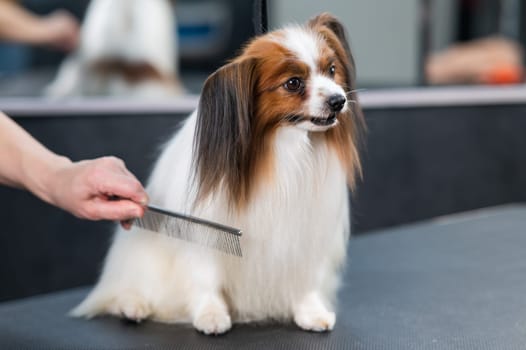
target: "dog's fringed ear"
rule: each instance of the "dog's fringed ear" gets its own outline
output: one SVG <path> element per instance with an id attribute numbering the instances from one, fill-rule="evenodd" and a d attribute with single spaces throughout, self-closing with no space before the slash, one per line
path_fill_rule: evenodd
<path id="1" fill-rule="evenodd" d="M 348 77 L 348 89 L 354 89 L 355 73 L 354 69 L 355 65 L 354 61 L 347 38 L 346 31 L 344 27 L 338 19 L 329 13 L 323 13 L 311 19 L 308 23 L 309 26 L 324 36 L 335 50 L 338 57 L 346 66 Z"/>
<path id="2" fill-rule="evenodd" d="M 343 87 L 346 92 L 352 119 L 340 119 L 341 127 L 326 132 L 336 145 L 348 145 L 340 150 L 340 156 L 346 165 L 349 185 L 354 189 L 355 181 L 355 174 L 361 177 L 361 163 L 359 159 L 358 149 L 363 146 L 363 141 L 362 136 L 366 129 L 363 113 L 359 104 L 355 84 L 355 64 L 347 37 L 345 28 L 337 18 L 327 13 L 322 13 L 309 21 L 307 25 L 320 34 L 334 51 L 338 59 L 344 67 L 346 79 L 346 86 Z"/>
<path id="3" fill-rule="evenodd" d="M 355 80 L 356 81 L 355 64 L 347 37 L 345 28 L 337 18 L 328 13 L 322 13 L 309 21 L 308 25 L 324 37 L 335 52 L 338 58 L 343 65 L 346 71 L 346 86 L 343 87 L 347 94 L 347 98 L 352 101 L 351 109 L 356 119 L 356 122 L 363 124 L 363 118 L 361 109 L 358 103 Z"/>
<path id="4" fill-rule="evenodd" d="M 194 155 L 195 182 L 197 180 L 197 202 L 205 199 L 216 190 L 219 185 L 224 185 L 231 204 L 243 200 L 244 192 L 244 181 L 243 176 L 251 135 L 251 121 L 253 113 L 254 92 L 256 81 L 256 59 L 245 59 L 232 62 L 220 68 L 208 78 L 204 85 L 199 102 L 195 134 Z"/>

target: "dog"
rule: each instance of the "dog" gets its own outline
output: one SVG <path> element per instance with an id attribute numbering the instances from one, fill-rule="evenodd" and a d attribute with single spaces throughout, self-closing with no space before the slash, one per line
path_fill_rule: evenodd
<path id="1" fill-rule="evenodd" d="M 345 256 L 350 227 L 348 196 L 348 184 L 353 188 L 360 174 L 359 139 L 365 126 L 354 88 L 355 68 L 343 25 L 333 15 L 321 14 L 302 26 L 291 26 L 254 38 L 237 57 L 213 73 L 205 82 L 197 109 L 184 123 L 181 129 L 165 146 L 155 166 L 147 187 L 152 202 L 167 208 L 239 227 L 245 232 L 241 238 L 242 258 L 232 256 L 204 247 L 135 228 L 130 232 L 119 230 L 107 257 L 99 282 L 85 300 L 72 311 L 73 316 L 93 317 L 100 314 L 110 314 L 136 320 L 150 319 L 170 323 L 188 322 L 204 334 L 221 334 L 230 329 L 233 322 L 294 322 L 305 331 L 330 331 L 335 325 L 335 297 Z"/>
<path id="2" fill-rule="evenodd" d="M 177 37 L 175 33 L 176 24 L 171 0 L 92 0 L 87 8 L 80 35 L 79 46 L 60 66 L 56 78 L 44 91 L 45 95 L 57 98 L 83 96 L 132 96 L 154 98 L 179 95 L 184 92 L 177 69 Z"/>

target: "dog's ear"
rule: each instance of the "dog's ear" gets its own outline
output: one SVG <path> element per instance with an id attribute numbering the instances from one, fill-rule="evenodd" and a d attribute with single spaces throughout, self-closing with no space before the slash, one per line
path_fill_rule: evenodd
<path id="1" fill-rule="evenodd" d="M 242 200 L 244 185 L 243 176 L 246 165 L 246 160 L 251 138 L 251 121 L 253 113 L 254 92 L 256 81 L 256 59 L 237 60 L 222 67 L 212 74 L 205 82 L 198 106 L 194 151 L 194 158 L 195 179 L 197 183 L 197 202 L 206 198 L 215 191 L 220 184 L 225 186 L 230 203 Z"/>
<path id="2" fill-rule="evenodd" d="M 337 18 L 328 13 L 322 13 L 309 21 L 308 24 L 311 28 L 320 34 L 334 51 L 338 59 L 342 64 L 345 70 L 346 82 L 346 86 L 343 87 L 347 94 L 347 98 L 351 101 L 351 109 L 355 117 L 357 123 L 363 123 L 363 118 L 361 109 L 358 103 L 355 79 L 356 81 L 355 64 L 347 37 L 345 28 Z"/>
<path id="3" fill-rule="evenodd" d="M 355 65 L 354 61 L 347 38 L 346 31 L 344 27 L 338 19 L 329 13 L 323 13 L 309 20 L 308 25 L 323 36 L 335 52 L 339 59 L 344 65 L 347 72 L 347 87 L 349 90 L 354 89 L 355 73 Z"/>
<path id="4" fill-rule="evenodd" d="M 307 25 L 320 34 L 334 51 L 338 59 L 345 69 L 345 77 L 346 83 L 343 87 L 346 93 L 349 102 L 350 118 L 344 118 L 340 119 L 340 127 L 334 128 L 327 132 L 327 136 L 332 144 L 337 148 L 341 159 L 346 166 L 349 185 L 353 188 L 355 184 L 355 175 L 361 176 L 361 163 L 359 159 L 359 149 L 362 145 L 362 136 L 366 129 L 362 111 L 358 101 L 355 84 L 355 63 L 350 48 L 345 29 L 339 20 L 330 14 L 326 13 L 322 13 L 309 21 Z"/>

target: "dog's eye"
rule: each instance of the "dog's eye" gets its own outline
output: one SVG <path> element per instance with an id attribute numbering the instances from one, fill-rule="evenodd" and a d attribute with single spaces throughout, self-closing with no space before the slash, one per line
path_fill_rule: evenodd
<path id="1" fill-rule="evenodd" d="M 295 92 L 300 91 L 303 87 L 303 82 L 300 78 L 294 77 L 295 78 L 290 78 L 284 85 L 285 89 L 289 90 L 287 91 Z"/>
<path id="2" fill-rule="evenodd" d="M 329 67 L 329 72 L 330 76 L 334 76 L 335 74 L 336 68 L 334 64 Z"/>

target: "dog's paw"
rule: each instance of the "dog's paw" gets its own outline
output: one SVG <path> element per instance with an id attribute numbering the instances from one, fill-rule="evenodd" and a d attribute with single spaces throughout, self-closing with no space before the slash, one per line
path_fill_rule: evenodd
<path id="1" fill-rule="evenodd" d="M 118 297 L 115 303 L 112 313 L 126 319 L 131 320 L 136 322 L 140 322 L 148 318 L 151 314 L 151 309 L 147 302 L 142 298 L 136 295 L 130 294 L 130 295 Z"/>
<path id="2" fill-rule="evenodd" d="M 232 327 L 230 315 L 223 313 L 210 312 L 198 316 L 193 323 L 194 327 L 201 332 L 208 335 L 217 335 L 222 334 L 229 330 Z"/>
<path id="3" fill-rule="evenodd" d="M 326 310 L 317 310 L 319 311 L 301 312 L 295 315 L 294 320 L 297 325 L 304 330 L 308 331 L 319 332 L 331 331 L 334 327 L 336 318 L 334 312 L 330 312 Z"/>
<path id="4" fill-rule="evenodd" d="M 205 305 L 201 308 L 194 318 L 193 323 L 194 327 L 199 331 L 205 334 L 210 335 L 217 335 L 222 334 L 229 330 L 232 326 L 231 319 L 226 309 L 223 305 L 216 303 L 212 302 Z"/>
<path id="5" fill-rule="evenodd" d="M 336 317 L 334 312 L 328 311 L 317 294 L 313 293 L 305 298 L 301 304 L 299 304 L 294 313 L 294 320 L 297 325 L 304 330 L 318 332 L 323 332 L 332 330 L 334 328 Z"/>

